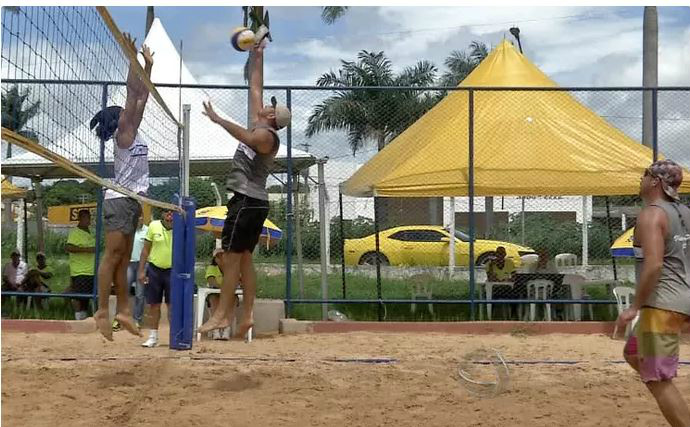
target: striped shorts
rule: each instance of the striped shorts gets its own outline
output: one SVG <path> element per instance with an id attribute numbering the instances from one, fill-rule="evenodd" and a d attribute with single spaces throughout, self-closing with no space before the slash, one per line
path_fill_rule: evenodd
<path id="1" fill-rule="evenodd" d="M 643 307 L 639 313 L 639 319 L 623 350 L 626 356 L 638 356 L 640 376 L 643 382 L 670 380 L 677 375 L 679 356 L 680 333 L 687 316 L 677 312 L 648 307 Z"/>

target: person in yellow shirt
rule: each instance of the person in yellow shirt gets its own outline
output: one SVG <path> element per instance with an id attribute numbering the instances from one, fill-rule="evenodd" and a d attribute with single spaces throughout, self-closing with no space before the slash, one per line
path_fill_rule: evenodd
<path id="1" fill-rule="evenodd" d="M 487 264 L 486 271 L 488 280 L 492 282 L 505 282 L 512 281 L 516 270 L 514 262 L 509 258 L 506 257 L 506 251 L 504 247 L 500 246 L 496 248 L 496 256 Z"/>
<path id="2" fill-rule="evenodd" d="M 220 289 L 223 282 L 223 273 L 221 267 L 224 250 L 218 248 L 214 250 L 211 262 L 207 267 L 205 272 L 205 276 L 208 286 L 212 288 Z M 216 329 L 211 332 L 211 338 L 218 340 L 228 340 L 230 337 L 230 326 L 223 329 Z M 219 299 L 218 295 L 213 294 L 208 296 L 208 300 L 210 304 L 211 315 L 213 315 L 218 307 Z"/>
<path id="3" fill-rule="evenodd" d="M 161 307 L 164 298 L 169 312 L 170 294 L 170 279 L 172 263 L 173 237 L 172 223 L 173 211 L 165 211 L 161 220 L 152 221 L 149 225 L 139 260 L 138 280 L 145 285 L 145 291 L 146 301 L 149 306 L 149 312 L 150 330 L 148 339 L 141 345 L 145 347 L 154 347 L 158 345 L 158 328 L 160 319 Z"/>
<path id="4" fill-rule="evenodd" d="M 69 260 L 70 276 L 71 282 L 67 292 L 81 294 L 93 294 L 95 262 L 95 239 L 89 228 L 91 223 L 91 219 L 90 210 L 83 209 L 78 212 L 78 225 L 73 229 L 69 233 L 66 246 L 66 251 L 69 255 Z M 81 299 L 72 299 L 72 304 L 75 311 L 75 320 L 82 320 L 88 318 L 88 298 Z"/>

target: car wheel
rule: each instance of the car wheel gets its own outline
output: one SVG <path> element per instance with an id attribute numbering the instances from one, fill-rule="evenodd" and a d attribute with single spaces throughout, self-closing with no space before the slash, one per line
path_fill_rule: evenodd
<path id="1" fill-rule="evenodd" d="M 484 266 L 490 259 L 491 258 L 495 256 L 495 252 L 488 252 L 481 254 L 477 259 L 475 265 L 478 266 Z"/>
<path id="2" fill-rule="evenodd" d="M 377 254 L 375 252 L 371 252 L 365 254 L 360 258 L 359 265 L 376 265 Z M 378 254 L 379 261 L 381 265 L 385 266 L 390 265 L 388 258 L 382 254 Z"/>

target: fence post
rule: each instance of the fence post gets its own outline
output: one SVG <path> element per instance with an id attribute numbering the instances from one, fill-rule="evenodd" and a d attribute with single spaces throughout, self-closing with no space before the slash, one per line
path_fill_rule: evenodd
<path id="1" fill-rule="evenodd" d="M 374 196 L 374 217 L 375 239 L 375 247 L 376 255 L 375 259 L 376 271 L 376 284 L 378 304 L 378 321 L 382 321 L 383 319 L 382 291 L 381 278 L 381 270 L 380 247 L 380 237 L 379 233 L 380 229 L 379 224 L 379 212 L 378 197 Z"/>
<path id="2" fill-rule="evenodd" d="M 469 88 L 469 105 L 468 109 L 469 113 L 468 141 L 469 153 L 468 163 L 469 199 L 469 234 L 470 238 L 469 251 L 469 281 L 470 303 L 470 319 L 475 321 L 475 238 L 476 232 L 475 228 L 474 205 L 474 90 Z"/>
<path id="3" fill-rule="evenodd" d="M 318 170 L 318 190 L 320 231 L 321 237 L 320 241 L 321 265 L 321 286 L 322 298 L 324 301 L 328 300 L 328 252 L 327 250 L 328 240 L 326 223 L 327 221 L 325 209 L 326 199 L 325 176 L 324 167 L 326 160 L 320 158 L 317 162 Z M 322 306 L 322 320 L 327 320 L 328 304 L 324 303 Z"/>
<path id="4" fill-rule="evenodd" d="M 339 223 L 340 229 L 340 235 L 341 239 L 340 243 L 341 253 L 341 269 L 342 291 L 342 298 L 346 300 L 346 279 L 345 258 L 344 239 L 345 241 L 344 232 L 343 205 L 343 197 L 341 189 L 339 187 L 339 211 L 340 219 Z"/>
<path id="5" fill-rule="evenodd" d="M 286 214 L 287 232 L 286 255 L 286 317 L 291 318 L 291 295 L 292 279 L 291 275 L 292 265 L 292 222 L 294 219 L 294 215 L 292 203 L 292 178 L 293 174 L 292 161 L 292 126 L 290 121 L 287 127 L 287 136 L 286 140 L 287 150 L 287 193 Z M 286 89 L 286 107 L 291 110 L 291 88 Z"/>
<path id="6" fill-rule="evenodd" d="M 658 91 L 655 87 L 652 91 L 652 140 L 653 160 L 655 163 L 658 159 Z"/>

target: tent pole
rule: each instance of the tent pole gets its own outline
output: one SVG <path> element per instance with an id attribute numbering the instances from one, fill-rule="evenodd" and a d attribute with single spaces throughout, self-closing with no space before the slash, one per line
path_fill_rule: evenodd
<path id="1" fill-rule="evenodd" d="M 456 258 L 455 251 L 456 244 L 455 237 L 455 230 L 456 226 L 455 217 L 455 197 L 450 197 L 450 211 L 449 232 L 450 236 L 449 249 L 449 279 L 452 280 L 455 268 L 455 262 Z"/>
<path id="2" fill-rule="evenodd" d="M 469 157 L 468 161 L 469 201 L 469 233 L 470 237 L 469 252 L 469 281 L 470 303 L 470 319 L 475 321 L 475 256 L 475 235 L 474 196 L 474 105 L 474 91 L 470 88 L 469 95 L 468 111 L 469 109 L 468 145 Z"/>
<path id="3" fill-rule="evenodd" d="M 582 266 L 587 268 L 588 264 L 588 209 L 587 196 L 582 196 Z"/>
<path id="4" fill-rule="evenodd" d="M 613 246 L 613 238 L 611 226 L 610 202 L 608 196 L 605 196 L 606 209 L 607 217 L 607 226 L 609 241 L 609 247 Z M 617 273 L 617 266 L 616 259 L 612 254 L 611 259 L 612 257 L 613 272 L 614 280 L 618 280 Z"/>

